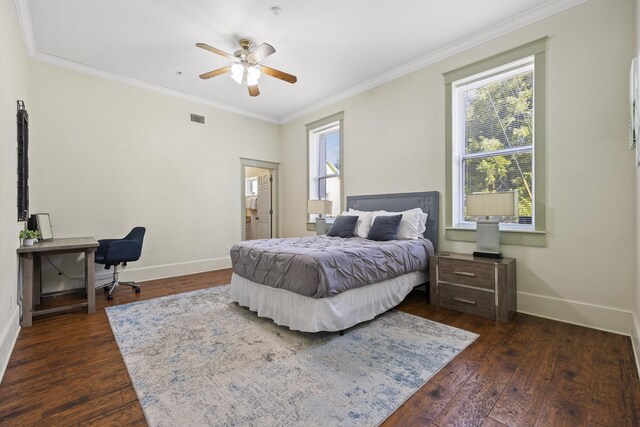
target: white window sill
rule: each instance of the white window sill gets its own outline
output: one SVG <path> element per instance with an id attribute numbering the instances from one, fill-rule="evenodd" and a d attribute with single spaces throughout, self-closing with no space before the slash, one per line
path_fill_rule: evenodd
<path id="1" fill-rule="evenodd" d="M 534 246 L 539 247 L 547 247 L 547 241 L 546 231 L 538 230 L 509 228 L 500 230 L 500 243 L 506 245 Z M 446 240 L 476 242 L 475 232 L 476 233 L 475 227 L 445 227 L 445 236 Z"/>

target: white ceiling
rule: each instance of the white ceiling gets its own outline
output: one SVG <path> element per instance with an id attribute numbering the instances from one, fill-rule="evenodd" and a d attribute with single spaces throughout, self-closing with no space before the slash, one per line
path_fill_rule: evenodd
<path id="1" fill-rule="evenodd" d="M 92 72 L 102 71 L 203 99 L 236 111 L 278 122 L 286 121 L 319 105 L 359 91 L 422 66 L 434 58 L 442 57 L 496 36 L 579 3 L 584 0 L 403 0 L 399 1 L 381 0 L 205 0 L 16 0 L 25 39 L 35 59 L 55 61 Z M 268 41 L 277 51 L 262 64 L 296 75 L 299 80 L 294 86 L 264 75 L 260 80 L 261 95 L 255 98 L 249 97 L 246 87 L 236 84 L 227 74 L 203 81 L 197 75 L 230 64 L 225 58 L 194 47 L 195 42 L 203 42 L 231 53 L 239 48 L 237 42 L 241 38 L 250 38 L 256 45 Z M 269 9 L 277 5 L 283 10 L 277 17 Z"/>

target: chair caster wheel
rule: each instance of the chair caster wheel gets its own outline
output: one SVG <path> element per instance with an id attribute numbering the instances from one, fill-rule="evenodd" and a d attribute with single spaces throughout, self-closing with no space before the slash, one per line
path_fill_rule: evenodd
<path id="1" fill-rule="evenodd" d="M 135 293 L 138 294 L 142 293 L 141 292 L 141 289 L 138 287 L 135 288 Z"/>
<path id="2" fill-rule="evenodd" d="M 108 300 L 112 300 L 113 299 L 113 295 L 109 294 L 108 294 L 107 298 Z"/>

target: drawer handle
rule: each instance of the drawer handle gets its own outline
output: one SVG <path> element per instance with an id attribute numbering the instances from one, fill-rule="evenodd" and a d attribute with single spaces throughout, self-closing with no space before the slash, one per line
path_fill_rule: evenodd
<path id="1" fill-rule="evenodd" d="M 460 271 L 454 271 L 454 274 L 462 275 L 464 276 L 475 277 L 476 275 L 476 274 L 468 272 Z"/>
<path id="2" fill-rule="evenodd" d="M 460 302 L 473 305 L 476 305 L 476 303 L 477 302 L 468 300 L 464 299 L 455 297 L 454 300 Z"/>

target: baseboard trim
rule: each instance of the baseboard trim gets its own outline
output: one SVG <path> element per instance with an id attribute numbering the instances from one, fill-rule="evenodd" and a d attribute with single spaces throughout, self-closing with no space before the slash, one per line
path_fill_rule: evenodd
<path id="1" fill-rule="evenodd" d="M 623 335 L 630 336 L 634 313 L 632 311 L 601 305 L 554 297 L 524 292 L 518 292 L 517 308 L 518 312 L 568 323 Z"/>
<path id="2" fill-rule="evenodd" d="M 134 281 L 138 282 L 179 276 L 229 268 L 231 268 L 231 259 L 228 257 L 203 260 L 191 261 L 187 262 L 161 265 L 137 268 L 127 268 L 120 274 L 120 279 L 124 281 Z M 107 277 L 97 277 L 97 279 L 103 279 Z M 110 278 L 110 272 L 108 277 Z"/>
<path id="3" fill-rule="evenodd" d="M 229 257 L 218 258 L 144 267 L 136 268 L 136 263 L 132 263 L 124 270 L 120 269 L 120 280 L 141 282 L 145 281 L 179 276 L 199 273 L 227 268 L 231 268 L 231 261 Z M 84 288 L 84 274 L 76 274 L 71 276 L 62 278 L 57 278 L 57 282 L 53 286 L 49 283 L 45 292 L 61 292 L 77 290 Z M 95 273 L 95 287 L 108 283 L 112 280 L 113 269 L 107 270 L 101 265 L 96 264 Z"/>
<path id="4" fill-rule="evenodd" d="M 9 321 L 5 328 L 1 333 L 0 338 L 0 384 L 2 380 L 7 367 L 20 330 L 19 315 L 20 311 L 18 306 L 16 305 L 9 318 Z"/>
<path id="5" fill-rule="evenodd" d="M 631 338 L 634 356 L 636 364 L 637 372 L 640 379 L 640 319 L 638 313 L 633 313 L 632 321 L 633 321 L 631 334 Z"/>

